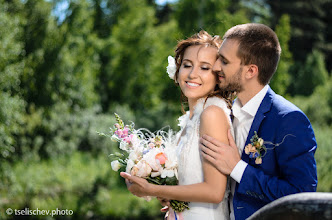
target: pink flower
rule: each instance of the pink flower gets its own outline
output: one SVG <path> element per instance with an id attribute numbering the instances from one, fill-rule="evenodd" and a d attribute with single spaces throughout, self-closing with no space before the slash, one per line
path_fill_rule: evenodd
<path id="1" fill-rule="evenodd" d="M 122 132 L 122 131 L 123 130 L 119 129 L 115 131 L 114 134 L 119 137 L 121 138 Z"/>
<path id="2" fill-rule="evenodd" d="M 245 153 L 248 154 L 251 152 L 254 152 L 255 151 L 255 147 L 252 146 L 252 144 L 249 144 L 245 146 Z"/>
<path id="3" fill-rule="evenodd" d="M 123 131 L 123 135 L 124 137 L 128 136 L 129 128 L 128 127 L 124 127 Z"/>
<path id="4" fill-rule="evenodd" d="M 132 140 L 134 135 L 132 134 L 130 134 L 130 135 L 123 138 L 123 140 L 129 144 L 130 144 Z"/>
<path id="5" fill-rule="evenodd" d="M 136 166 L 138 165 L 134 165 L 131 170 L 130 173 L 131 175 L 136 176 L 139 170 L 140 169 Z"/>
<path id="6" fill-rule="evenodd" d="M 114 126 L 118 129 L 120 129 L 121 128 L 119 124 L 117 122 Z"/>
<path id="7" fill-rule="evenodd" d="M 256 152 L 256 147 L 251 145 L 251 148 L 249 148 L 249 152 L 254 153 Z"/>
<path id="8" fill-rule="evenodd" d="M 248 154 L 249 154 L 249 145 L 252 145 L 250 144 L 249 144 L 245 146 L 245 153 Z"/>
<path id="9" fill-rule="evenodd" d="M 127 127 L 123 128 L 125 129 L 119 129 L 114 132 L 114 134 L 118 136 L 118 137 L 122 139 L 128 136 L 129 132 L 129 128 Z"/>
<path id="10" fill-rule="evenodd" d="M 165 163 L 167 159 L 166 155 L 165 154 L 161 152 L 161 153 L 156 154 L 155 159 L 158 160 L 161 165 L 164 164 L 165 164 Z"/>

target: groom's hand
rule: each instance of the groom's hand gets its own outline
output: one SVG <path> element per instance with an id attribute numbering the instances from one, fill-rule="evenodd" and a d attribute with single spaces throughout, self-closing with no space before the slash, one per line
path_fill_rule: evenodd
<path id="1" fill-rule="evenodd" d="M 204 158 L 217 168 L 220 172 L 226 175 L 229 175 L 232 171 L 236 165 L 241 159 L 239 154 L 238 149 L 232 136 L 230 130 L 228 132 L 229 145 L 223 143 L 209 136 L 205 135 L 204 134 L 200 140 L 200 147 L 203 158 Z"/>
<path id="2" fill-rule="evenodd" d="M 127 173 L 121 171 L 120 176 L 126 179 L 126 181 L 127 189 L 134 195 L 140 197 L 146 196 L 150 196 L 150 185 L 144 178 L 136 177 L 138 176 L 133 176 Z"/>

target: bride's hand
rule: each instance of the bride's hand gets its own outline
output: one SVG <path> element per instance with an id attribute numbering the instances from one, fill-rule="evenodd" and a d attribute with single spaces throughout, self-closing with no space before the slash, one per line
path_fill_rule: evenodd
<path id="1" fill-rule="evenodd" d="M 134 195 L 139 197 L 150 196 L 151 196 L 151 185 L 153 185 L 149 183 L 143 178 L 137 177 L 121 171 L 120 176 L 126 179 L 127 189 Z"/>
<path id="2" fill-rule="evenodd" d="M 164 198 L 158 197 L 157 198 L 162 206 L 164 206 L 161 210 L 161 212 L 165 212 L 168 211 L 168 207 L 170 206 L 170 200 Z"/>

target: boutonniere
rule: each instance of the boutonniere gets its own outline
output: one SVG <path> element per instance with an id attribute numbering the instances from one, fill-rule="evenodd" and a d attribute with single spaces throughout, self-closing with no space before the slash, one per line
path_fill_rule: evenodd
<path id="1" fill-rule="evenodd" d="M 264 144 L 264 140 L 263 139 L 258 137 L 257 133 L 255 130 L 253 137 L 250 140 L 250 142 L 252 142 L 245 146 L 245 152 L 248 156 L 249 154 L 249 158 L 255 158 L 255 163 L 257 164 L 261 164 L 262 162 L 262 157 L 264 157 L 266 153 L 266 148 Z"/>

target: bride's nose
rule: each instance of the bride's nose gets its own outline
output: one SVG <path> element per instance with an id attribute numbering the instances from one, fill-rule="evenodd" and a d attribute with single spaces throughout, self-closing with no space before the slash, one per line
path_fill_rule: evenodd
<path id="1" fill-rule="evenodd" d="M 189 78 L 194 78 L 198 77 L 199 73 L 199 68 L 197 67 L 193 67 L 189 73 Z"/>

